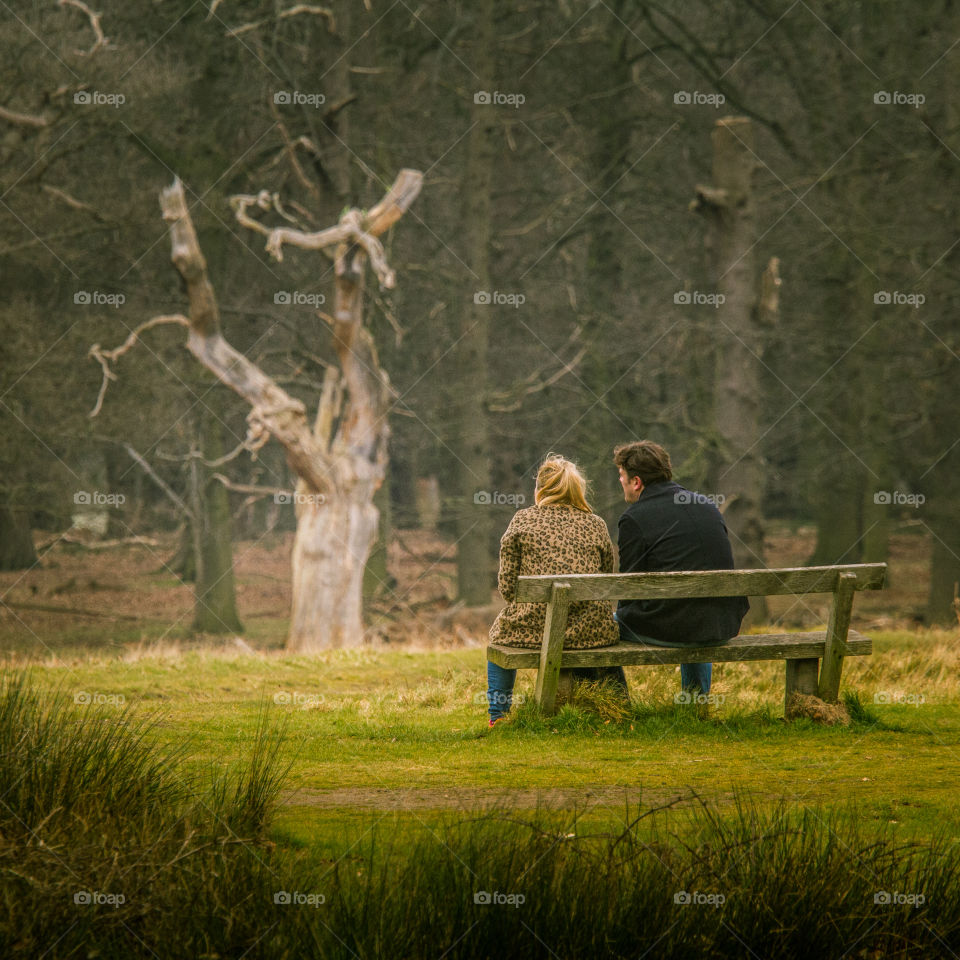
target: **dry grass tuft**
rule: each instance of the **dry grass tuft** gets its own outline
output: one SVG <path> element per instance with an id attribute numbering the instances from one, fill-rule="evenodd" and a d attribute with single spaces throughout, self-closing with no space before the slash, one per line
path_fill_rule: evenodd
<path id="1" fill-rule="evenodd" d="M 836 725 L 846 726 L 850 724 L 850 717 L 845 707 L 841 704 L 834 704 L 828 703 L 815 696 L 795 692 L 786 707 L 785 718 L 790 721 L 807 717 L 817 723 L 829 726 Z"/>

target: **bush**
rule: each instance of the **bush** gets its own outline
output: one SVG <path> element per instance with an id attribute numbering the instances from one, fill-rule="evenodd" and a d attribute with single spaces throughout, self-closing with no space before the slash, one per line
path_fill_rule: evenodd
<path id="1" fill-rule="evenodd" d="M 0 674 L 0 874 L 4 877 L 0 905 L 0 956 L 74 956 L 96 945 L 101 957 L 141 955 L 145 943 L 204 943 L 218 953 L 239 933 L 238 943 L 250 943 L 251 932 L 238 927 L 239 903 L 263 877 L 264 830 L 283 778 L 275 754 L 280 732 L 269 727 L 262 709 L 248 765 L 218 776 L 204 788 L 180 772 L 185 748 L 160 748 L 151 736 L 158 721 L 138 717 L 133 711 L 87 706 L 78 708 L 61 693 L 32 688 L 25 674 Z M 170 955 L 191 955 L 193 951 L 170 947 Z"/>

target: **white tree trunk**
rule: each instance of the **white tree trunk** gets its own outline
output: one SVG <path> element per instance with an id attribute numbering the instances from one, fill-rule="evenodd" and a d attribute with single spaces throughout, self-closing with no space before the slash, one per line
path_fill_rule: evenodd
<path id="1" fill-rule="evenodd" d="M 323 649 L 359 646 L 363 641 L 362 604 L 362 587 L 365 565 L 377 535 L 379 513 L 372 500 L 376 485 L 368 480 L 343 484 L 336 503 L 318 502 L 307 495 L 297 495 L 297 527 L 292 559 L 292 582 L 293 602 L 287 648 L 297 652 L 309 652 Z"/>

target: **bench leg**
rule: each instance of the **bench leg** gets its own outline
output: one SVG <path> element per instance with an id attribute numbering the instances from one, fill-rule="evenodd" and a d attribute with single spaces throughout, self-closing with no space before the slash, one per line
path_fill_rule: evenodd
<path id="1" fill-rule="evenodd" d="M 570 585 L 557 582 L 552 585 L 551 598 L 547 606 L 539 669 L 535 689 L 535 698 L 544 715 L 551 716 L 556 712 L 555 703 L 562 656 L 562 649 L 568 615 Z"/>
<path id="2" fill-rule="evenodd" d="M 806 658 L 804 659 L 786 659 L 786 666 L 785 699 L 784 703 L 785 711 L 794 692 L 816 696 L 818 692 L 818 674 L 819 662 L 818 658 Z"/>
<path id="3" fill-rule="evenodd" d="M 857 578 L 855 574 L 841 572 L 839 576 L 828 625 L 823 660 L 820 675 L 818 696 L 826 702 L 834 703 L 838 701 L 840 680 L 844 659 L 840 650 L 845 646 L 850 623 L 853 598 Z"/>
<path id="4" fill-rule="evenodd" d="M 560 669 L 559 674 L 556 696 L 556 705 L 561 705 L 570 701 L 573 696 L 575 684 L 575 680 L 573 671 L 569 669 Z"/>

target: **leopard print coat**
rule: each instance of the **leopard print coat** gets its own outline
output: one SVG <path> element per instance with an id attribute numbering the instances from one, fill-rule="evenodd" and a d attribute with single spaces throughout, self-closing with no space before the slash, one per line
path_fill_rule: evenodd
<path id="1" fill-rule="evenodd" d="M 501 540 L 498 584 L 500 593 L 508 605 L 497 617 L 489 633 L 492 642 L 514 647 L 541 648 L 546 610 L 546 603 L 515 603 L 517 576 L 525 575 L 584 573 L 612 573 L 614 568 L 613 546 L 605 523 L 601 517 L 566 505 L 530 506 L 516 513 Z M 564 641 L 564 648 L 585 648 L 606 646 L 618 642 L 619 634 L 609 603 L 601 601 L 580 601 L 570 605 Z"/>

